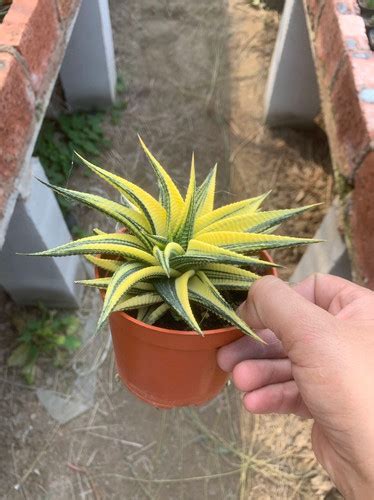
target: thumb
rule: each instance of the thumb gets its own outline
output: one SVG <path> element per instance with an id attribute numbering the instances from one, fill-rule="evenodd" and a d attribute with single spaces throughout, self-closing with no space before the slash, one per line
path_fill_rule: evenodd
<path id="1" fill-rule="evenodd" d="M 292 358 L 291 354 L 296 346 L 302 346 L 301 352 L 303 356 L 311 354 L 315 346 L 320 352 L 322 343 L 332 337 L 327 333 L 336 331 L 337 321 L 331 314 L 306 299 L 281 280 L 272 276 L 266 276 L 253 284 L 244 303 L 239 308 L 238 313 L 240 317 L 255 329 L 269 328 L 280 340 L 286 353 Z"/>

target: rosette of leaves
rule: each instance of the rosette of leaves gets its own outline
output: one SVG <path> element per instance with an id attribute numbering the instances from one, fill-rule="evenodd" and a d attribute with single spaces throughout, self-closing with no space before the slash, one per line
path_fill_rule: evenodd
<path id="1" fill-rule="evenodd" d="M 73 255 L 84 255 L 93 264 L 104 271 L 104 277 L 80 281 L 84 285 L 105 289 L 105 298 L 98 324 L 99 329 L 113 311 L 138 310 L 138 319 L 152 325 L 169 309 L 187 324 L 191 330 L 202 333 L 200 326 L 191 306 L 195 302 L 222 319 L 222 326 L 228 323 L 236 327 L 246 334 L 258 338 L 254 332 L 240 319 L 221 293 L 226 290 L 247 290 L 260 276 L 257 271 L 275 265 L 259 258 L 261 250 L 290 247 L 305 244 L 316 240 L 268 234 L 282 222 L 310 208 L 309 206 L 284 210 L 260 211 L 260 206 L 267 194 L 215 208 L 214 203 L 216 175 L 216 166 L 212 169 L 201 185 L 196 185 L 194 160 L 192 156 L 190 177 L 186 194 L 184 198 L 170 176 L 139 137 L 142 146 L 157 179 L 160 194 L 158 199 L 133 183 L 91 163 L 78 155 L 83 164 L 102 179 L 119 191 L 122 202 L 111 201 L 100 196 L 48 185 L 57 193 L 71 200 L 77 201 L 96 209 L 118 222 L 125 232 L 107 233 L 95 229 L 95 234 L 34 255 L 55 257 Z"/>

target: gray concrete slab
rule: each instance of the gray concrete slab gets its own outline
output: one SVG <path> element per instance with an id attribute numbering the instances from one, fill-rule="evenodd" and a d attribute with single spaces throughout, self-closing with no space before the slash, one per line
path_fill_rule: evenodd
<path id="1" fill-rule="evenodd" d="M 86 273 L 81 258 L 77 257 L 52 258 L 24 256 L 16 254 L 21 253 L 41 251 L 70 241 L 71 237 L 54 194 L 51 190 L 38 182 L 36 178 L 46 181 L 48 180 L 38 159 L 33 157 L 30 164 L 33 177 L 30 188 L 25 197 L 19 196 L 10 222 L 4 245 L 0 253 L 0 284 L 17 304 L 32 305 L 40 302 L 51 307 L 78 307 L 81 292 L 81 288 L 74 284 L 74 280 L 81 279 Z"/>
<path id="2" fill-rule="evenodd" d="M 347 279 L 351 279 L 351 273 L 350 262 L 346 246 L 338 229 L 338 213 L 339 207 L 336 199 L 323 219 L 323 220 L 315 235 L 315 238 L 325 240 L 321 243 L 309 246 L 299 263 L 289 281 L 295 283 L 302 280 L 311 274 L 317 272 L 336 275 Z"/>
<path id="3" fill-rule="evenodd" d="M 287 0 L 284 8 L 270 67 L 265 96 L 265 112 L 264 116 L 266 124 L 273 126 L 310 126 L 320 109 L 319 94 L 318 86 L 308 33 L 304 8 L 302 0 Z"/>
<path id="4" fill-rule="evenodd" d="M 62 83 L 67 101 L 72 110 L 86 110 L 106 108 L 115 102 L 116 74 L 115 60 L 108 0 L 83 0 L 70 41 L 65 54 L 60 73 Z"/>

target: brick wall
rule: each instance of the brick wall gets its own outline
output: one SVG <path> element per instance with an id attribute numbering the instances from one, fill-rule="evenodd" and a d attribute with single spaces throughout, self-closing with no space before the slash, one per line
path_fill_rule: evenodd
<path id="1" fill-rule="evenodd" d="M 29 143 L 41 121 L 43 113 L 62 60 L 72 22 L 79 6 L 81 0 L 13 0 L 12 6 L 0 27 L 0 186 L 0 218 L 3 216 L 9 196 L 13 189 L 18 172 L 24 162 Z"/>
<path id="2" fill-rule="evenodd" d="M 333 162 L 336 185 L 340 195 L 344 213 L 346 240 L 351 255 L 355 280 L 374 289 L 374 133 L 374 53 L 370 48 L 357 0 L 304 0 L 305 4 L 320 90 L 321 101 Z"/>

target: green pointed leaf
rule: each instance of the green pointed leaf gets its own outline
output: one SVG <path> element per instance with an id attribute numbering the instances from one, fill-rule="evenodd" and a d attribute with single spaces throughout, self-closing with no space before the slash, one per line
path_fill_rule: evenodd
<path id="1" fill-rule="evenodd" d="M 187 267 L 205 267 L 206 264 L 227 264 L 239 266 L 240 265 L 262 266 L 271 267 L 280 267 L 273 263 L 252 257 L 240 254 L 227 249 L 218 247 L 198 240 L 191 240 L 185 255 L 171 258 L 170 263 L 171 267 L 175 269 L 184 269 Z"/>
<path id="2" fill-rule="evenodd" d="M 166 274 L 167 277 L 170 277 L 170 268 L 169 261 L 165 256 L 164 252 L 161 250 L 156 246 L 153 249 L 153 254 L 155 258 L 156 258 L 158 262 L 164 270 Z"/>
<path id="3" fill-rule="evenodd" d="M 118 260 L 109 259 L 105 259 L 97 257 L 94 255 L 85 255 L 85 259 L 89 262 L 95 266 L 99 268 L 113 273 L 114 272 L 124 263 Z"/>
<path id="4" fill-rule="evenodd" d="M 103 278 L 98 278 L 83 280 L 76 280 L 75 283 L 78 284 L 85 286 L 91 287 L 95 287 L 101 289 L 105 289 L 109 286 L 111 279 L 111 277 L 107 277 Z"/>
<path id="5" fill-rule="evenodd" d="M 153 255 L 144 250 L 139 248 L 129 235 L 125 235 L 116 233 L 105 235 L 97 235 L 79 239 L 49 250 L 28 254 L 34 256 L 52 256 L 57 257 L 73 255 L 88 255 L 92 254 L 109 255 L 118 255 L 127 259 L 139 261 L 147 263 L 154 266 L 157 262 Z"/>
<path id="6" fill-rule="evenodd" d="M 270 191 L 262 195 L 237 202 L 227 205 L 221 207 L 216 209 L 209 213 L 197 218 L 195 226 L 195 234 L 196 234 L 206 227 L 216 222 L 224 219 L 229 217 L 252 213 L 256 212 L 259 207 L 264 200 L 268 195 Z"/>
<path id="7" fill-rule="evenodd" d="M 184 249 L 187 248 L 188 243 L 191 238 L 193 234 L 196 212 L 195 198 L 196 194 L 195 169 L 194 162 L 194 156 L 192 156 L 190 179 L 185 201 L 184 208 L 182 212 L 181 217 L 178 224 L 178 228 L 174 238 L 174 240 L 180 244 Z"/>
<path id="8" fill-rule="evenodd" d="M 123 196 L 137 207 L 144 215 L 150 224 L 152 232 L 157 234 L 166 236 L 166 211 L 156 199 L 147 192 L 139 187 L 135 184 L 128 181 L 117 175 L 111 173 L 93 164 L 85 159 L 77 153 L 76 154 L 79 159 L 92 171 L 118 190 Z"/>
<path id="9" fill-rule="evenodd" d="M 7 361 L 7 365 L 10 367 L 17 367 L 24 366 L 27 362 L 32 352 L 32 348 L 31 344 L 22 343 L 17 347 L 13 350 L 12 354 L 9 357 Z"/>
<path id="10" fill-rule="evenodd" d="M 215 189 L 216 183 L 216 177 L 217 163 L 210 172 L 202 184 L 197 188 L 196 199 L 196 206 L 197 216 L 202 216 L 212 212 L 214 208 Z"/>
<path id="11" fill-rule="evenodd" d="M 212 279 L 229 280 L 242 281 L 246 283 L 254 281 L 262 277 L 246 269 L 242 269 L 232 265 L 220 264 L 209 264 L 201 268 L 208 278 Z"/>
<path id="12" fill-rule="evenodd" d="M 115 308 L 116 311 L 135 309 L 148 306 L 162 302 L 163 300 L 158 293 L 151 292 L 146 294 L 138 295 L 133 297 L 127 296 L 125 299 L 120 301 Z"/>
<path id="13" fill-rule="evenodd" d="M 248 291 L 253 282 L 252 280 L 233 279 L 223 278 L 210 277 L 207 275 L 211 281 L 214 286 L 218 289 L 225 290 L 229 290 Z"/>
<path id="14" fill-rule="evenodd" d="M 177 187 L 169 175 L 152 154 L 142 140 L 140 136 L 138 136 L 142 147 L 150 163 L 153 168 L 158 180 L 160 188 L 162 202 L 166 210 L 168 231 L 172 234 L 179 219 L 179 217 L 184 208 L 184 201 Z"/>
<path id="15" fill-rule="evenodd" d="M 169 304 L 165 303 L 163 303 L 160 305 L 148 308 L 148 310 L 142 318 L 141 321 L 142 321 L 147 324 L 152 325 L 164 315 L 170 308 Z"/>
<path id="16" fill-rule="evenodd" d="M 98 322 L 98 329 L 105 322 L 109 315 L 115 308 L 125 293 L 129 291 L 131 287 L 135 285 L 140 281 L 152 279 L 159 277 L 165 276 L 165 272 L 161 266 L 153 266 L 145 267 L 144 265 L 137 263 L 130 263 L 122 266 L 116 272 L 113 276 L 109 285 L 106 293 L 102 312 Z M 175 277 L 177 273 L 172 270 L 171 275 Z"/>
<path id="17" fill-rule="evenodd" d="M 121 223 L 125 227 L 129 229 L 140 240 L 148 247 L 151 245 L 146 235 L 150 232 L 150 227 L 146 218 L 140 213 L 127 208 L 120 204 L 107 199 L 100 196 L 62 188 L 40 181 L 43 184 L 49 187 L 59 194 L 65 197 L 79 202 L 96 209 Z"/>
<path id="18" fill-rule="evenodd" d="M 243 232 L 260 233 L 276 227 L 283 222 L 312 208 L 317 205 L 312 205 L 299 208 L 284 210 L 278 210 L 261 212 L 257 212 L 250 214 L 239 215 L 231 217 L 228 217 L 220 221 L 216 222 L 201 230 L 195 237 L 208 232 L 217 232 L 226 231 Z"/>
<path id="19" fill-rule="evenodd" d="M 226 301 L 221 295 L 217 289 L 206 276 L 203 272 L 199 271 L 189 282 L 189 295 L 190 299 L 199 303 L 216 314 L 225 321 L 236 327 L 246 334 L 261 342 L 263 342 L 253 330 L 242 320 L 237 315 Z"/>
<path id="20" fill-rule="evenodd" d="M 165 279 L 155 280 L 154 285 L 156 290 L 170 306 L 189 326 L 193 330 L 201 333 L 201 330 L 192 311 L 188 297 L 188 282 L 195 272 L 190 270 L 174 280 L 170 279 Z"/>
<path id="21" fill-rule="evenodd" d="M 317 243 L 319 240 L 304 238 L 297 238 L 285 236 L 253 233 L 240 233 L 229 231 L 223 231 L 221 232 L 211 232 L 200 235 L 196 237 L 197 241 L 235 252 L 257 252 L 263 249 L 284 248 L 291 247 L 313 243 Z"/>

